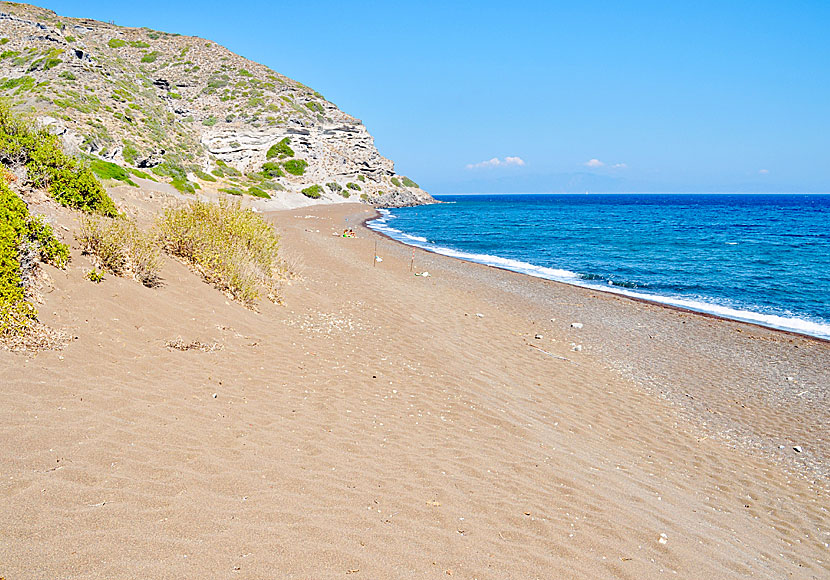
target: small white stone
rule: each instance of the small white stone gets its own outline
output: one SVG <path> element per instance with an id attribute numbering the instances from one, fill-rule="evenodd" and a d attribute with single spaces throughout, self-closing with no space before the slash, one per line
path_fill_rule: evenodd
<path id="1" fill-rule="evenodd" d="M 583 348 L 581 344 L 578 344 L 573 347 L 573 351 L 577 352 L 581 352 Z"/>
<path id="2" fill-rule="evenodd" d="M 575 322 L 570 325 L 573 328 L 579 329 L 583 328 L 583 323 Z"/>
<path id="3" fill-rule="evenodd" d="M 218 396 L 218 394 L 217 393 L 213 393 L 212 396 L 212 398 L 216 399 Z"/>
<path id="4" fill-rule="evenodd" d="M 480 318 L 483 318 L 484 316 L 484 314 L 480 313 L 476 313 L 476 316 Z"/>
<path id="5" fill-rule="evenodd" d="M 668 538 L 666 534 L 665 533 L 661 533 L 658 542 L 661 544 L 665 544 L 668 542 Z"/>
<path id="6" fill-rule="evenodd" d="M 793 450 L 798 453 L 802 453 L 803 452 L 803 448 L 800 446 L 795 446 L 794 445 Z"/>

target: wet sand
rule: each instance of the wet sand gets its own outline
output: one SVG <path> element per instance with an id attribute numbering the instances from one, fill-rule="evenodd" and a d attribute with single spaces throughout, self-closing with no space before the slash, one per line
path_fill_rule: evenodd
<path id="1" fill-rule="evenodd" d="M 64 351 L 28 354 L 0 352 L 0 577 L 12 578 L 274 578 L 746 578 L 824 578 L 830 574 L 830 521 L 826 465 L 829 349 L 825 342 L 633 301 L 417 251 L 412 272 L 413 250 L 361 228 L 367 207 L 346 204 L 278 212 L 270 216 L 284 235 L 285 253 L 305 275 L 285 289 L 285 306 L 263 303 L 258 314 L 231 302 L 176 261 L 168 260 L 160 290 L 111 277 L 98 286 L 83 279 L 80 268 L 51 272 L 55 287 L 40 307 L 42 320 L 74 336 Z M 220 347 L 212 352 L 174 350 L 164 344 L 177 339 Z M 357 229 L 357 240 L 334 236 L 346 227 Z M 373 262 L 375 242 L 384 261 Z M 72 250 L 76 266 L 87 260 Z"/>

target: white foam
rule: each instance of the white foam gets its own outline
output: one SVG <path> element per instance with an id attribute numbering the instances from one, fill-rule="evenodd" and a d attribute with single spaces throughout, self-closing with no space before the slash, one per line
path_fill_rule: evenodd
<path id="1" fill-rule="evenodd" d="M 611 285 L 591 283 L 583 280 L 579 274 L 566 270 L 540 266 L 517 260 L 492 255 L 471 253 L 444 247 L 429 243 L 426 238 L 407 234 L 388 225 L 388 220 L 395 216 L 387 210 L 380 209 L 381 217 L 367 223 L 368 227 L 403 243 L 446 256 L 496 267 L 544 279 L 552 280 L 609 293 L 622 295 L 657 303 L 669 305 L 736 320 L 758 324 L 776 329 L 800 333 L 823 338 L 830 338 L 830 325 L 794 317 L 789 317 L 743 310 L 682 297 L 640 293 Z"/>

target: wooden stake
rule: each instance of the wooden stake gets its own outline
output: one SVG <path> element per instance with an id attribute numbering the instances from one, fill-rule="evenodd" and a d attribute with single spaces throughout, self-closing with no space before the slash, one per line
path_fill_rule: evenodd
<path id="1" fill-rule="evenodd" d="M 411 272 L 413 271 L 414 263 L 414 249 L 412 250 L 410 266 L 409 271 Z"/>
<path id="2" fill-rule="evenodd" d="M 375 267 L 377 262 L 377 239 L 375 242 L 373 260 L 373 267 Z"/>

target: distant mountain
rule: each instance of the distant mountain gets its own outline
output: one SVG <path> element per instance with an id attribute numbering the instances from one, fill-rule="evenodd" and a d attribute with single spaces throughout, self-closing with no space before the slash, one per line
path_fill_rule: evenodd
<path id="1" fill-rule="evenodd" d="M 378 153 L 372 137 L 360 121 L 343 112 L 317 92 L 264 66 L 246 59 L 209 40 L 139 28 L 127 28 L 87 19 L 67 18 L 34 6 L 0 1 L 0 96 L 9 97 L 17 108 L 31 110 L 78 151 L 137 171 L 150 171 L 171 181 L 182 190 L 192 190 L 196 185 L 224 189 L 234 193 L 287 191 L 328 198 L 351 195 L 379 205 L 404 205 L 432 200 L 411 179 L 395 174 L 393 162 Z"/>

